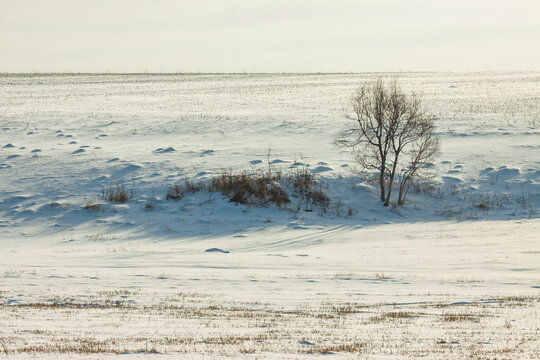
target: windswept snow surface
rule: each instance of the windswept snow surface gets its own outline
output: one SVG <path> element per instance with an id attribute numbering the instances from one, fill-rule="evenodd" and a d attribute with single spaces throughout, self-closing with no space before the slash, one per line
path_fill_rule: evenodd
<path id="1" fill-rule="evenodd" d="M 191 335 L 198 345 L 179 348 L 160 342 L 151 343 L 162 353 L 188 352 L 218 356 L 255 352 L 254 356 L 287 358 L 330 351 L 335 356 L 353 357 L 360 353 L 382 358 L 428 356 L 535 358 L 539 356 L 540 230 L 540 72 L 491 73 L 159 75 L 0 75 L 0 354 L 62 355 L 62 348 L 36 346 L 58 341 L 59 334 L 45 321 L 31 321 L 54 300 L 79 306 L 89 294 L 100 305 L 116 299 L 133 311 L 169 304 L 174 294 L 188 294 L 209 305 L 218 298 L 262 313 L 310 311 L 314 315 L 327 305 L 382 306 L 392 305 L 393 310 L 430 305 L 503 303 L 488 314 L 463 314 L 452 347 L 448 329 L 436 322 L 410 316 L 389 318 L 407 323 L 409 339 L 403 332 L 388 334 L 389 348 L 362 332 L 373 323 L 384 323 L 377 314 L 361 321 L 344 321 L 340 326 L 350 330 L 349 347 L 323 346 L 307 337 L 318 326 L 308 321 L 290 323 L 299 331 L 286 335 L 289 347 L 279 340 L 240 338 L 223 346 L 203 340 L 237 326 L 217 323 L 205 324 L 178 323 L 175 328 L 194 326 Z M 362 82 L 381 76 L 397 76 L 404 90 L 418 93 L 436 118 L 442 146 L 441 157 L 431 166 L 436 175 L 433 182 L 412 190 L 406 207 L 393 209 L 380 206 L 376 189 L 353 173 L 352 155 L 335 147 L 349 95 Z M 225 169 L 256 171 L 260 169 L 290 173 L 308 166 L 332 201 L 327 211 L 293 201 L 288 207 L 236 205 L 219 193 L 200 191 L 178 200 L 166 200 L 167 188 L 185 181 L 207 181 Z M 91 347 L 102 357 L 124 352 L 123 357 L 138 357 L 137 351 L 149 351 L 142 343 Z M 102 191 L 122 184 L 134 197 L 122 204 L 102 200 Z M 470 315 L 485 330 L 488 340 L 468 334 Z M 404 341 L 413 342 L 426 338 L 427 344 L 408 347 L 401 353 L 394 348 Z M 270 323 L 260 324 L 239 331 L 253 334 Z M 135 334 L 123 328 L 111 333 L 133 339 Z M 426 324 L 439 329 L 435 335 L 420 332 Z M 51 331 L 52 338 L 36 338 L 41 331 Z M 159 336 L 188 336 L 165 330 Z M 147 335 L 136 314 L 138 330 Z M 18 306 L 26 312 L 12 316 Z M 337 342 L 345 335 L 333 332 Z M 122 319 L 122 314 L 112 312 L 113 318 Z M 358 345 L 369 337 L 370 345 Z"/>

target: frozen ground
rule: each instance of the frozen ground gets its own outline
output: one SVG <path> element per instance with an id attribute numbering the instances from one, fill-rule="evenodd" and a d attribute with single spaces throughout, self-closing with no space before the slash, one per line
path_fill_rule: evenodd
<path id="1" fill-rule="evenodd" d="M 335 356 L 347 358 L 366 357 L 540 358 L 540 238 L 540 73 L 407 73 L 398 75 L 405 90 L 418 92 L 437 118 L 442 147 L 434 181 L 412 193 L 408 206 L 393 211 L 378 204 L 376 190 L 348 171 L 352 166 L 350 154 L 337 150 L 332 141 L 343 124 L 343 113 L 349 95 L 359 82 L 375 78 L 378 74 L 310 75 L 146 75 L 0 76 L 0 355 L 11 357 L 111 357 L 186 356 L 190 358 L 212 358 L 243 353 L 246 358 Z M 178 201 L 164 199 L 168 187 L 186 180 L 206 181 L 224 169 L 268 168 L 287 172 L 308 165 L 332 201 L 327 212 L 294 202 L 289 209 L 235 205 L 218 193 L 198 192 Z M 133 190 L 133 199 L 121 205 L 101 200 L 103 188 L 121 183 Z"/>

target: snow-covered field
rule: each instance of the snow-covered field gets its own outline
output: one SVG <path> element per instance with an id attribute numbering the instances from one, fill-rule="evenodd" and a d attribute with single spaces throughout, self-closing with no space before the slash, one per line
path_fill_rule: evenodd
<path id="1" fill-rule="evenodd" d="M 306 358 L 332 356 L 342 358 L 540 358 L 540 72 L 507 73 L 398 73 L 403 90 L 417 92 L 437 119 L 442 148 L 433 183 L 419 185 L 404 208 L 385 208 L 379 203 L 376 189 L 351 172 L 352 156 L 334 146 L 334 139 L 343 126 L 348 97 L 360 82 L 374 79 L 381 74 L 112 75 L 0 75 L 0 356 L 48 358 L 185 357 Z M 326 210 L 293 199 L 286 207 L 236 205 L 217 192 L 199 191 L 177 201 L 165 199 L 168 188 L 185 181 L 206 182 L 226 169 L 254 171 L 261 169 L 293 174 L 299 167 L 313 172 L 331 201 Z M 134 196 L 127 203 L 112 203 L 102 199 L 103 189 L 124 185 Z"/>

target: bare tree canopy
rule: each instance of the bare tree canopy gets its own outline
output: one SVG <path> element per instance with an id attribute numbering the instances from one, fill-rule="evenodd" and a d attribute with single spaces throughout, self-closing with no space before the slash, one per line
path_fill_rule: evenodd
<path id="1" fill-rule="evenodd" d="M 435 159 L 438 155 L 440 146 L 438 137 L 435 131 L 434 118 L 427 114 L 420 100 L 416 95 L 403 93 L 396 80 L 386 85 L 381 78 L 374 82 L 360 86 L 350 98 L 350 107 L 345 116 L 348 120 L 348 126 L 342 131 L 338 144 L 345 147 L 351 148 L 360 172 L 375 172 L 380 190 L 380 200 L 386 207 L 390 204 L 393 186 L 395 182 L 399 185 L 397 204 L 404 205 L 410 181 L 415 178 L 422 178 L 426 177 L 425 165 Z"/>

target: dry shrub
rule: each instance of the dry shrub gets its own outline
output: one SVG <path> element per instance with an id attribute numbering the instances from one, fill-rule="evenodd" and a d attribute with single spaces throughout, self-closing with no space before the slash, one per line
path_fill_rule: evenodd
<path id="1" fill-rule="evenodd" d="M 85 210 L 96 211 L 101 211 L 103 210 L 103 206 L 100 204 L 92 202 L 88 202 L 84 207 Z"/>
<path id="2" fill-rule="evenodd" d="M 168 188 L 166 196 L 167 200 L 173 199 L 174 200 L 181 200 L 186 194 L 190 193 L 194 193 L 202 190 L 205 188 L 205 184 L 201 182 L 198 183 L 187 180 L 186 179 L 182 185 L 176 184 Z"/>
<path id="3" fill-rule="evenodd" d="M 315 205 L 319 206 L 324 209 L 328 208 L 330 201 L 329 197 L 321 190 L 316 179 L 314 174 L 310 172 L 307 167 L 298 170 L 291 176 L 289 180 L 294 187 L 295 191 L 299 193 L 306 201 Z"/>
<path id="4" fill-rule="evenodd" d="M 179 200 L 183 198 L 184 196 L 184 194 L 180 185 L 176 184 L 168 188 L 166 196 L 166 200 L 170 200 L 171 199 L 175 200 Z"/>
<path id="5" fill-rule="evenodd" d="M 279 207 L 287 203 L 290 203 L 290 200 L 287 195 L 285 191 L 280 187 L 273 184 L 272 185 L 268 191 L 269 196 L 269 200 L 274 203 Z"/>
<path id="6" fill-rule="evenodd" d="M 280 185 L 281 176 L 281 172 L 271 172 L 265 173 L 261 171 L 254 174 L 250 174 L 246 172 L 234 173 L 229 170 L 213 178 L 210 183 L 209 190 L 220 192 L 229 198 L 231 202 L 235 202 L 248 205 L 255 204 L 263 205 L 269 203 L 275 203 L 279 208 L 290 202 L 286 192 Z"/>
<path id="7" fill-rule="evenodd" d="M 110 185 L 102 191 L 102 199 L 111 202 L 120 203 L 124 203 L 128 201 L 133 198 L 133 189 L 128 189 L 123 185 L 118 184 L 115 186 Z"/>
<path id="8" fill-rule="evenodd" d="M 200 191 L 205 188 L 205 184 L 201 182 L 196 183 L 196 182 L 185 180 L 184 183 L 184 188 L 187 194 L 188 193 L 194 193 Z"/>
<path id="9" fill-rule="evenodd" d="M 186 194 L 206 190 L 212 192 L 219 192 L 227 197 L 229 201 L 246 205 L 266 205 L 272 203 L 281 209 L 291 202 L 289 195 L 292 191 L 292 196 L 299 197 L 307 203 L 321 207 L 326 212 L 330 202 L 328 197 L 319 187 L 315 176 L 306 168 L 285 176 L 280 171 L 271 168 L 267 171 L 259 170 L 251 172 L 244 171 L 238 172 L 227 170 L 212 178 L 207 183 L 201 182 L 192 182 L 187 180 L 182 184 L 173 185 L 167 189 L 166 199 L 181 200 Z"/>

